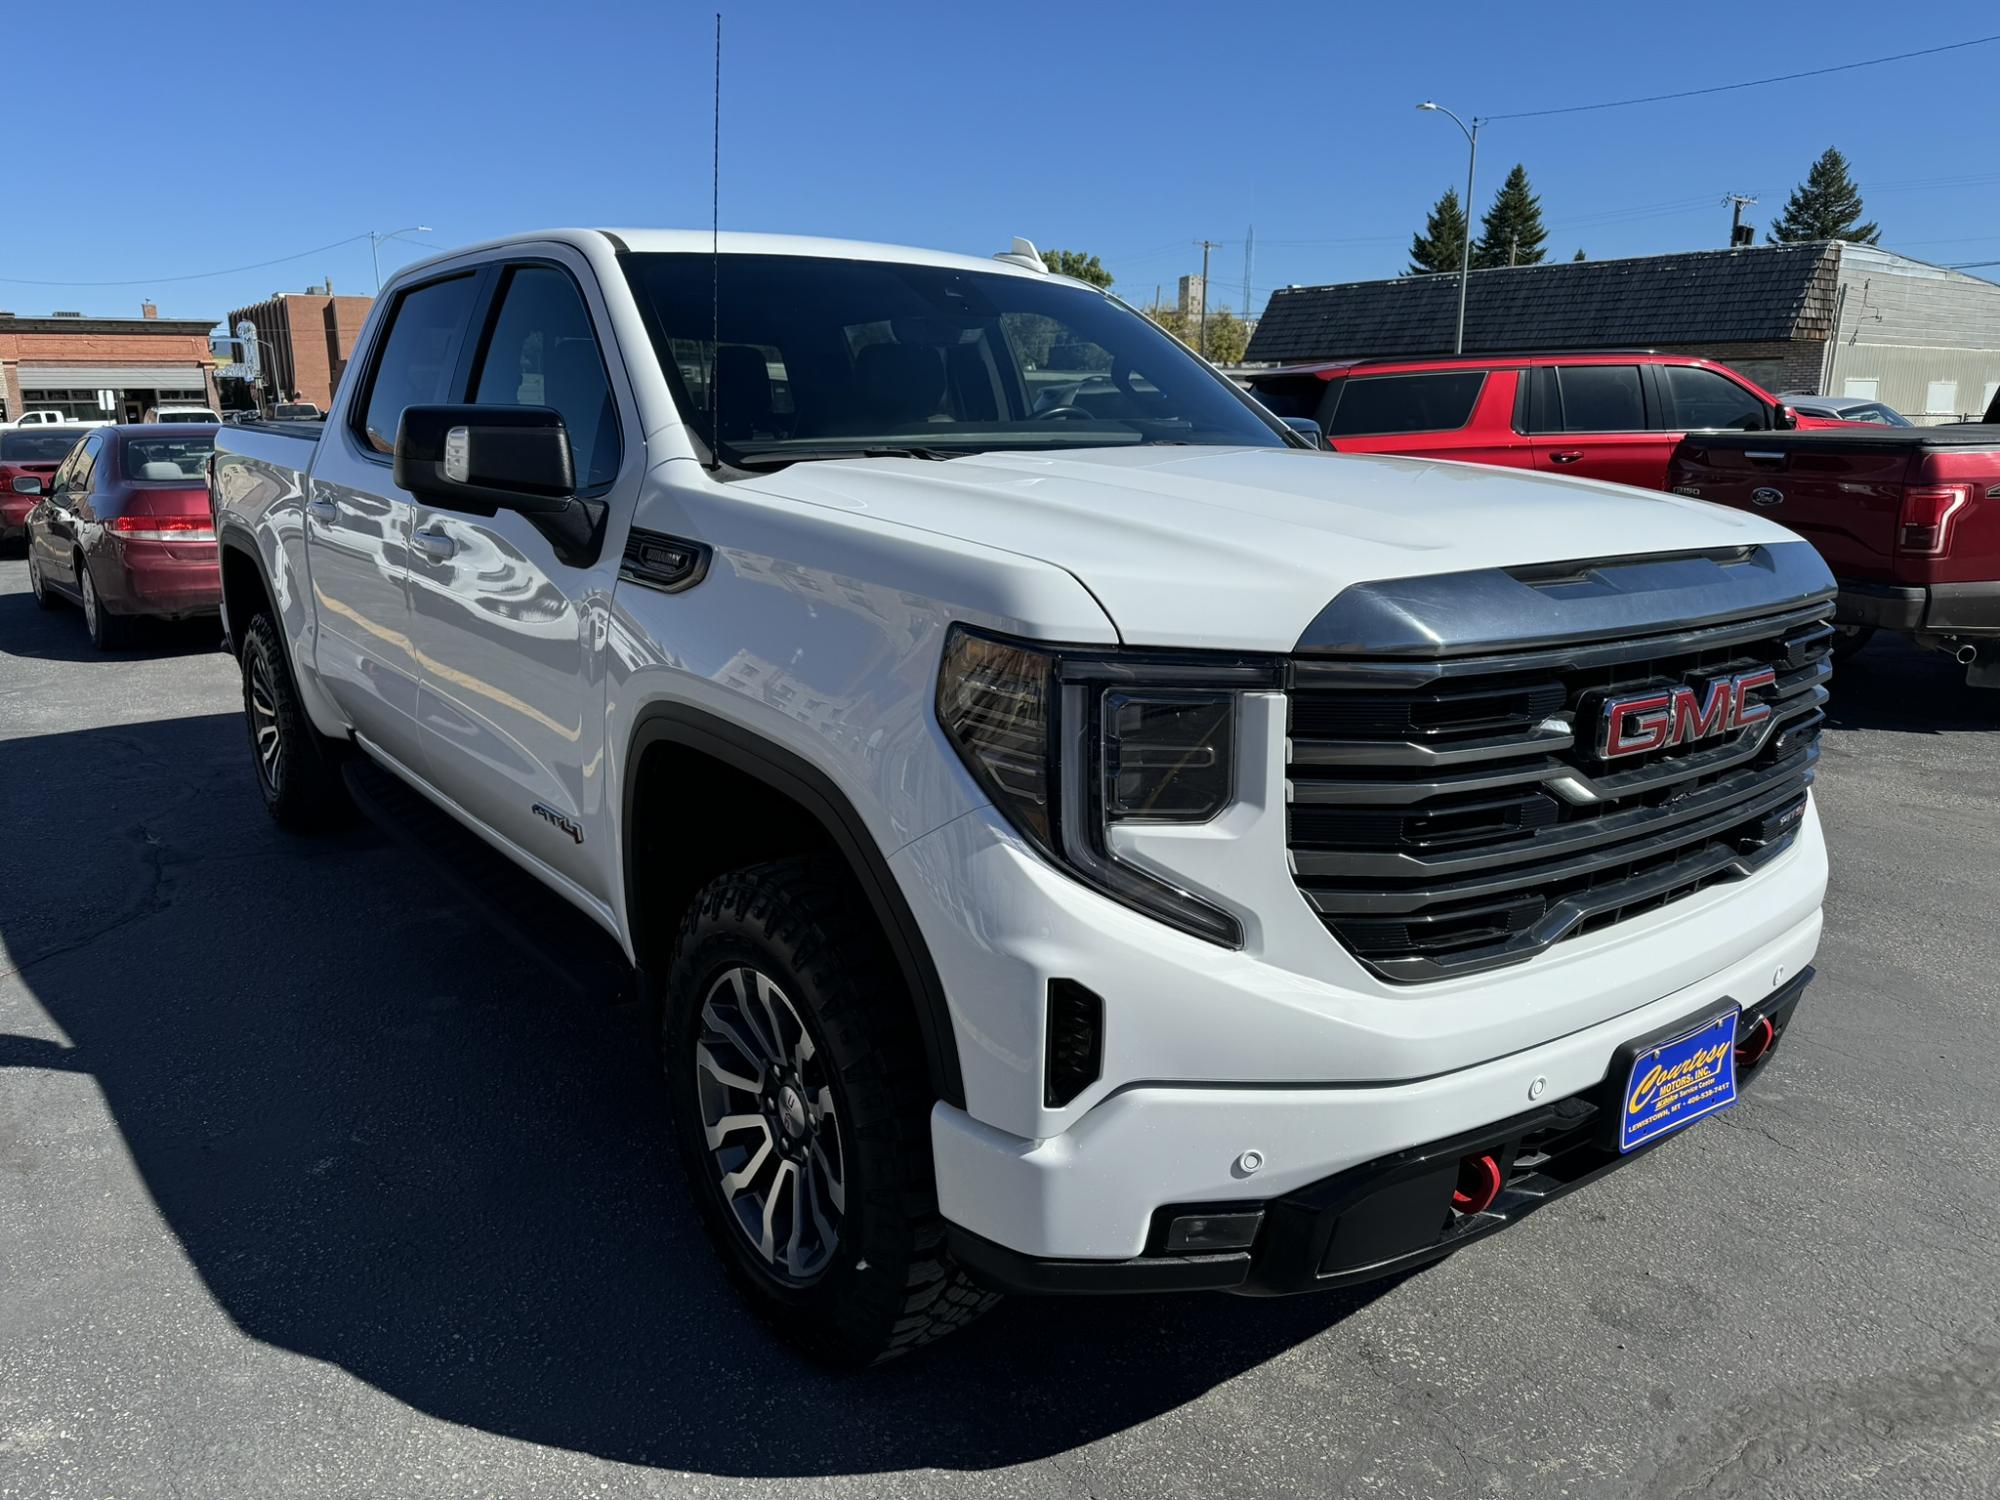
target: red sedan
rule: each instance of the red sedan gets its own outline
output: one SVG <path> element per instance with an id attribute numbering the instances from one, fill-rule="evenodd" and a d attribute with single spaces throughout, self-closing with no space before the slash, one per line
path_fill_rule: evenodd
<path id="1" fill-rule="evenodd" d="M 0 543 L 25 536 L 26 519 L 49 479 L 79 439 L 91 430 L 81 425 L 54 425 L 0 430 Z M 16 480 L 35 482 L 17 484 Z"/>
<path id="2" fill-rule="evenodd" d="M 103 651 L 122 643 L 137 616 L 177 619 L 220 610 L 219 557 L 207 493 L 206 470 L 216 433 L 213 425 L 175 424 L 94 428 L 59 465 L 27 519 L 28 566 L 33 593 L 40 606 L 52 609 L 60 596 L 81 604 L 92 642 Z"/>

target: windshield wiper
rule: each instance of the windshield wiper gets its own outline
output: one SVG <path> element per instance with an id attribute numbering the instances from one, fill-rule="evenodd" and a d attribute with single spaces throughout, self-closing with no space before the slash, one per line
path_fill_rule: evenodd
<path id="1" fill-rule="evenodd" d="M 737 468 L 755 470 L 780 468 L 796 462 L 864 458 L 905 458 L 936 461 L 944 461 L 963 456 L 963 453 L 930 447 L 893 445 L 885 446 L 870 445 L 853 447 L 752 449 L 731 454 L 724 460 Z"/>

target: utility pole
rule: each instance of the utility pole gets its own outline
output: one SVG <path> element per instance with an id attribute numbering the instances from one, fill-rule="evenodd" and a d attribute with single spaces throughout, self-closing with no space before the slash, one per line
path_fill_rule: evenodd
<path id="1" fill-rule="evenodd" d="M 1747 226 L 1742 223 L 1743 207 L 1755 205 L 1760 201 L 1755 196 L 1732 193 L 1723 195 L 1721 202 L 1732 207 L 1732 221 L 1729 243 L 1731 248 L 1748 245 L 1754 242 L 1755 234 L 1754 226 Z"/>
<path id="2" fill-rule="evenodd" d="M 1207 312 L 1207 290 L 1209 278 L 1210 252 L 1215 248 L 1219 248 L 1221 242 L 1212 242 L 1204 239 L 1196 242 L 1203 249 L 1202 276 L 1202 299 L 1198 337 L 1198 351 L 1205 360 L 1207 356 L 1206 332 Z"/>
<path id="3" fill-rule="evenodd" d="M 1240 314 L 1246 323 L 1252 318 L 1251 305 L 1254 252 L 1254 226 L 1250 226 L 1246 231 L 1243 298 Z"/>

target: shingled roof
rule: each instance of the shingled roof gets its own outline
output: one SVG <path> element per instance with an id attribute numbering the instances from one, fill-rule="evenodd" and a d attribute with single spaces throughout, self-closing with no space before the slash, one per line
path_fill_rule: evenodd
<path id="1" fill-rule="evenodd" d="M 1839 253 L 1831 243 L 1815 242 L 1599 261 L 1563 262 L 1473 271 L 1468 289 L 1465 344 L 1467 352 L 1740 342 L 1824 338 L 1830 336 Z M 1448 273 L 1378 281 L 1280 289 L 1273 294 L 1245 354 L 1249 362 L 1293 362 L 1369 356 L 1448 353 L 1453 343 L 1459 277 Z"/>

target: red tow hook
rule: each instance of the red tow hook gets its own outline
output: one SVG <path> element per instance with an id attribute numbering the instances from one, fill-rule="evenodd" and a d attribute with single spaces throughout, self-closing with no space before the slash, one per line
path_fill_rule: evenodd
<path id="1" fill-rule="evenodd" d="M 1764 1058 L 1776 1041 L 1776 1028 L 1768 1015 L 1759 1018 L 1749 1031 L 1735 1046 L 1735 1062 L 1738 1069 L 1743 1070 L 1753 1067 Z"/>
<path id="2" fill-rule="evenodd" d="M 1465 1157 L 1461 1162 L 1457 1182 L 1451 1201 L 1453 1210 L 1463 1215 L 1475 1215 L 1485 1212 L 1497 1197 L 1503 1185 L 1502 1173 L 1492 1154 Z"/>

